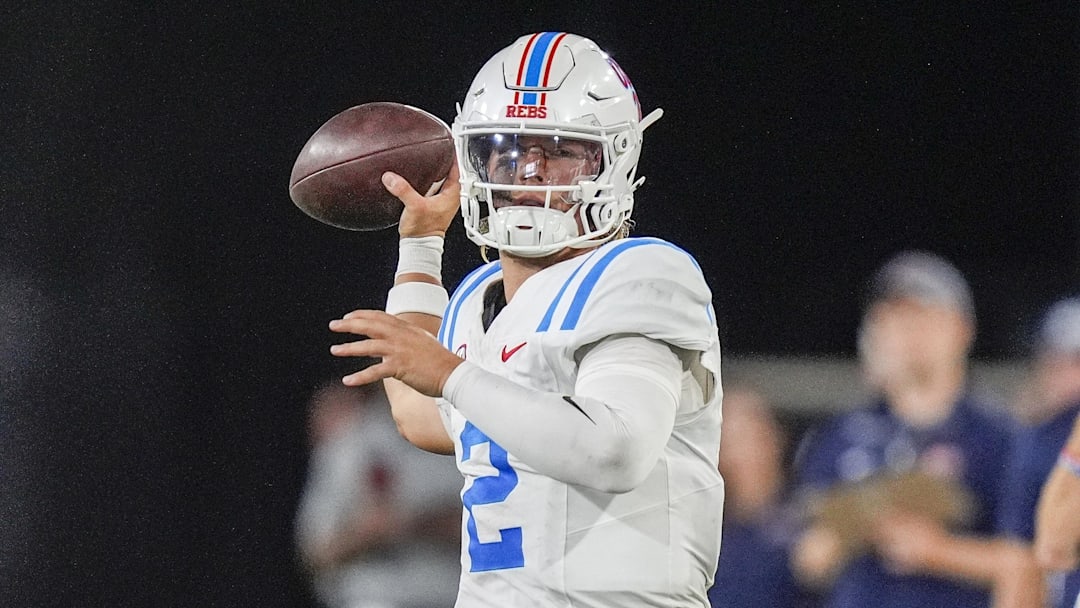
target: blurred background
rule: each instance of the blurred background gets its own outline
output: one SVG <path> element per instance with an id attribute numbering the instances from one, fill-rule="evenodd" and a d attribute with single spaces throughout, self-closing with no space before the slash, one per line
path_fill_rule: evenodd
<path id="1" fill-rule="evenodd" d="M 353 233 L 318 224 L 294 207 L 286 194 L 292 162 L 308 137 L 333 114 L 363 102 L 389 100 L 421 106 L 449 122 L 473 75 L 490 55 L 528 31 L 567 30 L 590 37 L 612 54 L 633 80 L 645 109 L 664 107 L 665 117 L 649 131 L 639 174 L 649 177 L 637 204 L 638 232 L 676 241 L 696 256 L 713 288 L 729 370 L 737 376 L 768 379 L 775 401 L 793 424 L 852 403 L 858 391 L 853 349 L 866 279 L 892 253 L 909 248 L 930 249 L 953 261 L 973 284 L 979 323 L 974 359 L 990 390 L 1006 391 L 1039 312 L 1080 285 L 1080 4 L 1069 2 L 913 7 L 900 3 L 759 6 L 755 3 L 667 3 L 663 8 L 588 2 L 416 3 L 138 2 L 16 2 L 0 7 L 0 210 L 0 604 L 7 606 L 303 606 L 312 602 L 293 547 L 292 527 L 306 467 L 305 402 L 320 383 L 350 370 L 329 356 L 326 321 L 354 308 L 382 306 L 396 260 L 396 232 Z M 445 279 L 451 286 L 481 260 L 459 228 L 449 237 Z"/>

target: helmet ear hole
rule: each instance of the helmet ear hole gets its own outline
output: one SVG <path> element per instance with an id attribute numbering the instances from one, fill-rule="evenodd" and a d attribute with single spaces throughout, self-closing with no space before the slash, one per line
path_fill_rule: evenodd
<path id="1" fill-rule="evenodd" d="M 608 224 L 612 221 L 617 210 L 617 205 L 610 203 L 599 205 L 590 205 L 588 208 L 588 216 L 591 225 L 589 229 L 595 231 Z"/>
<path id="2" fill-rule="evenodd" d="M 609 203 L 602 206 L 598 215 L 601 221 L 601 224 L 606 224 L 611 222 L 614 218 L 617 209 L 617 205 Z"/>
<path id="3" fill-rule="evenodd" d="M 613 141 L 613 147 L 616 153 L 621 154 L 627 151 L 630 146 L 630 141 L 629 134 L 625 132 L 617 134 Z"/>

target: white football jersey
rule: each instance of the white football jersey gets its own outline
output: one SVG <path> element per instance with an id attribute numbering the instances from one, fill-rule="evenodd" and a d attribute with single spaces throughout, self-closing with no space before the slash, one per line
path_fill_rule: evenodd
<path id="1" fill-rule="evenodd" d="M 718 559 L 724 486 L 717 469 L 721 417 L 720 349 L 710 290 L 692 256 L 659 238 L 634 238 L 612 241 L 587 254 L 565 260 L 528 278 L 485 332 L 482 322 L 485 290 L 502 279 L 500 264 L 494 261 L 468 275 L 450 299 L 438 338 L 452 352 L 494 373 L 536 390 L 573 394 L 577 372 L 576 356 L 581 348 L 614 334 L 640 334 L 675 346 L 685 364 L 674 429 L 662 455 L 644 483 L 628 493 L 614 494 L 568 484 L 540 474 L 490 439 L 443 399 L 439 402 L 465 483 L 462 493 L 463 509 L 462 577 L 457 607 L 705 607 Z"/>

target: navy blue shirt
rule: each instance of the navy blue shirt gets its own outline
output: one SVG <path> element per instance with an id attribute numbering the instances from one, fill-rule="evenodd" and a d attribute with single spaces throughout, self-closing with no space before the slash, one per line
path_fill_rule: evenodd
<path id="1" fill-rule="evenodd" d="M 963 397 L 945 421 L 931 428 L 911 428 L 892 414 L 883 400 L 870 407 L 838 415 L 810 433 L 802 443 L 796 464 L 796 477 L 800 489 L 824 490 L 840 483 L 859 481 L 876 474 L 922 471 L 957 481 L 970 492 L 976 503 L 976 514 L 970 528 L 961 532 L 989 535 L 993 530 L 998 508 L 999 489 L 1009 455 L 1010 435 L 1006 418 L 977 403 L 970 397 Z M 989 603 L 988 594 L 977 587 L 941 578 L 920 576 L 898 576 L 888 572 L 875 556 L 868 554 L 853 560 L 839 576 L 824 605 L 830 608 L 860 608 L 871 606 L 883 608 L 984 607 Z"/>
<path id="2" fill-rule="evenodd" d="M 797 607 L 798 591 L 789 564 L 789 546 L 795 531 L 793 521 L 778 511 L 764 516 L 760 521 L 745 523 L 724 519 L 721 550 L 715 583 L 708 593 L 711 608 L 793 608 Z"/>
<path id="3" fill-rule="evenodd" d="M 1038 425 L 1021 428 L 1016 435 L 1015 444 L 1003 490 L 1002 502 L 997 521 L 999 532 L 1028 541 L 1033 540 L 1035 513 L 1041 489 L 1056 463 L 1059 452 L 1064 447 L 1076 418 L 1080 413 L 1080 401 L 1048 421 Z M 1069 576 L 1055 577 L 1050 581 L 1050 593 L 1053 606 L 1072 608 L 1074 601 L 1080 591 L 1080 572 L 1073 572 Z"/>

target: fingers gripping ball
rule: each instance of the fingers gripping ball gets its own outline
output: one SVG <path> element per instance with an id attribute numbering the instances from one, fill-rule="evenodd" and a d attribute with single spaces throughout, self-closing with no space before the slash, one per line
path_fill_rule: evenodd
<path id="1" fill-rule="evenodd" d="M 417 108 L 393 102 L 373 102 L 352 107 L 332 117 L 311 136 L 297 157 L 291 173 L 289 190 L 292 201 L 309 216 L 330 225 L 349 230 L 367 231 L 387 228 L 397 223 L 403 209 L 402 203 L 384 188 L 380 178 L 385 171 L 393 171 L 403 177 L 422 195 L 447 176 L 454 161 L 454 146 L 450 130 L 445 123 L 433 115 Z"/>

